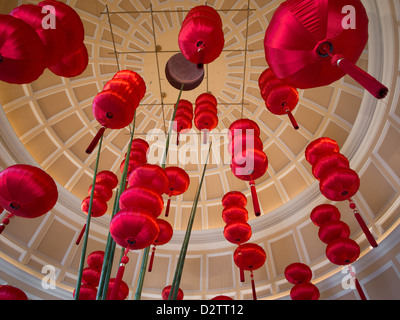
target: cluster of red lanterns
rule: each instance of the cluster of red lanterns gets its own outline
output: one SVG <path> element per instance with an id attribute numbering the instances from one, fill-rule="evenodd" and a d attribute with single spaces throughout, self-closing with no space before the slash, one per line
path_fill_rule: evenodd
<path id="1" fill-rule="evenodd" d="M 0 27 L 3 31 L 0 37 L 0 80 L 10 83 L 19 84 L 29 83 L 38 79 L 47 67 L 54 74 L 65 77 L 72 77 L 80 75 L 86 68 L 88 64 L 88 53 L 84 41 L 84 31 L 83 24 L 78 14 L 67 4 L 53 0 L 44 0 L 37 5 L 25 4 L 14 8 L 9 15 L 0 15 Z"/>
<path id="2" fill-rule="evenodd" d="M 224 47 L 224 33 L 222 29 L 222 21 L 217 11 L 211 7 L 206 5 L 201 5 L 193 8 L 189 11 L 182 24 L 178 37 L 178 41 L 179 47 L 182 53 L 187 60 L 197 65 L 198 68 L 203 68 L 204 64 L 209 64 L 219 57 Z"/>
<path id="3" fill-rule="evenodd" d="M 113 189 L 117 187 L 118 182 L 118 178 L 113 172 L 106 170 L 100 172 L 96 174 L 95 184 L 92 198 L 92 184 L 88 190 L 88 196 L 82 200 L 81 207 L 82 211 L 87 215 L 89 212 L 90 202 L 92 202 L 91 209 L 91 217 L 100 217 L 104 215 L 107 211 L 108 207 L 107 203 L 112 197 L 113 193 Z M 76 244 L 79 245 L 86 228 L 86 224 L 85 223 L 76 241 Z"/>
<path id="4" fill-rule="evenodd" d="M 349 265 L 357 260 L 360 254 L 360 248 L 357 242 L 349 238 L 350 234 L 350 229 L 347 224 L 340 220 L 341 215 L 339 210 L 334 205 L 328 204 L 323 204 L 315 207 L 310 214 L 310 218 L 315 225 L 319 227 L 318 235 L 321 241 L 327 244 L 326 251 L 326 256 L 333 264 L 340 265 Z M 359 292 L 361 298 L 365 300 L 365 296 L 357 279 L 355 279 L 357 291 Z"/>
<path id="5" fill-rule="evenodd" d="M 57 187 L 52 177 L 43 170 L 34 166 L 23 164 L 17 164 L 8 167 L 0 172 L 0 205 L 8 212 L 0 225 L 0 234 L 9 223 L 11 218 L 15 216 L 26 218 L 36 218 L 49 212 L 55 205 L 58 199 L 58 192 Z"/>
<path id="6" fill-rule="evenodd" d="M 256 180 L 264 175 L 268 167 L 268 159 L 263 149 L 263 144 L 260 138 L 260 128 L 255 121 L 248 119 L 239 119 L 232 123 L 229 128 L 228 135 L 229 140 L 228 151 L 232 157 L 231 166 L 232 173 L 239 179 L 249 182 L 255 215 L 260 217 L 261 213 L 254 181 Z"/>
<path id="7" fill-rule="evenodd" d="M 146 93 L 146 85 L 142 77 L 137 73 L 131 70 L 121 70 L 116 73 L 112 79 L 107 82 L 102 91 L 97 94 L 94 99 L 92 105 L 92 111 L 95 118 L 100 123 L 101 127 L 89 146 L 86 151 L 87 153 L 91 153 L 102 136 L 106 128 L 113 129 L 121 129 L 129 125 L 132 121 L 134 117 L 136 109 Z"/>
<path id="8" fill-rule="evenodd" d="M 210 93 L 206 92 L 199 95 L 196 99 L 195 103 L 194 118 L 194 122 L 197 129 L 204 131 L 204 135 L 203 142 L 205 145 L 207 142 L 207 137 L 209 132 L 215 128 L 218 124 L 218 118 L 217 101 L 214 95 Z"/>
<path id="9" fill-rule="evenodd" d="M 180 99 L 175 107 L 176 107 L 176 111 L 173 126 L 173 130 L 178 133 L 177 134 L 177 146 L 179 143 L 179 137 L 181 133 L 185 133 L 189 131 L 192 127 L 193 117 L 193 104 L 189 101 L 185 99 Z"/>
<path id="10" fill-rule="evenodd" d="M 320 192 L 328 199 L 334 201 L 341 201 L 348 200 L 350 203 L 350 207 L 353 211 L 355 216 L 368 240 L 372 247 L 377 247 L 378 245 L 361 216 L 356 209 L 356 206 L 351 197 L 356 194 L 360 186 L 360 179 L 357 173 L 349 167 L 349 161 L 340 151 L 337 142 L 327 137 L 322 137 L 313 141 L 306 147 L 305 154 L 306 160 L 311 164 L 314 177 L 320 182 Z"/>
<path id="11" fill-rule="evenodd" d="M 128 178 L 130 174 L 136 167 L 147 163 L 147 157 L 149 149 L 149 145 L 147 141 L 143 139 L 139 138 L 136 138 L 132 140 L 130 153 L 128 164 L 127 175 Z M 120 168 L 121 173 L 123 173 L 127 155 L 126 153 L 125 158 L 121 163 Z"/>
<path id="12" fill-rule="evenodd" d="M 248 219 L 248 213 L 246 209 L 247 199 L 243 193 L 236 191 L 230 191 L 223 196 L 222 201 L 223 210 L 222 213 L 222 217 L 226 225 L 223 232 L 226 239 L 230 242 L 238 245 L 238 246 L 234 253 L 233 258 L 236 265 L 240 271 L 240 281 L 245 282 L 244 271 L 246 270 L 251 272 L 251 282 L 253 299 L 257 300 L 253 271 L 259 269 L 265 262 L 266 258 L 266 254 L 263 248 L 256 244 L 247 242 L 251 239 L 252 231 L 251 226 L 247 223 Z"/>
<path id="13" fill-rule="evenodd" d="M 310 282 L 312 278 L 312 272 L 309 266 L 304 263 L 296 262 L 291 264 L 286 267 L 284 273 L 285 277 L 290 283 L 294 284 L 290 291 L 290 295 L 292 300 L 318 300 L 320 296 L 319 289 L 315 285 Z"/>
<path id="14" fill-rule="evenodd" d="M 259 78 L 258 82 L 260 90 L 261 96 L 263 99 L 267 108 L 272 114 L 279 115 L 288 115 L 293 127 L 297 130 L 299 127 L 292 113 L 299 101 L 299 97 L 297 89 L 285 83 L 274 75 L 271 69 L 268 68 L 262 72 Z"/>
<path id="15" fill-rule="evenodd" d="M 104 255 L 104 251 L 94 251 L 88 255 L 87 260 L 87 267 L 83 269 L 82 276 L 82 282 L 79 293 L 79 300 L 95 300 L 97 293 L 97 287 L 99 284 L 103 265 Z M 118 292 L 115 298 L 117 300 L 125 300 L 129 293 L 129 287 L 125 282 L 121 281 Z M 110 278 L 107 293 L 107 300 L 111 300 L 111 293 L 112 293 L 115 281 L 115 278 Z M 72 295 L 75 296 L 75 290 Z"/>

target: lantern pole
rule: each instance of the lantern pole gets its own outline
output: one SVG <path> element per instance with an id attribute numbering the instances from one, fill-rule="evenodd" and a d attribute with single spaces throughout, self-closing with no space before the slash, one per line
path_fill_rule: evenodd
<path id="1" fill-rule="evenodd" d="M 143 255 L 141 267 L 138 280 L 137 289 L 136 293 L 135 294 L 135 300 L 140 300 L 145 275 L 147 267 L 148 258 L 150 250 L 150 246 L 146 247 L 143 251 Z M 175 105 L 174 110 L 172 117 L 172 120 L 170 124 L 169 129 L 167 136 L 166 144 L 165 149 L 161 163 L 161 168 L 165 169 L 168 152 L 171 133 L 172 133 L 173 123 L 175 120 L 176 113 L 177 109 L 181 96 L 184 86 L 182 82 L 177 101 Z"/>
<path id="2" fill-rule="evenodd" d="M 102 298 L 106 297 L 106 293 L 108 288 L 108 282 L 115 249 L 115 243 L 112 238 L 111 234 L 109 232 L 108 236 L 105 254 L 103 262 L 103 266 L 96 299 L 98 300 Z M 119 210 L 119 199 L 120 195 L 124 192 L 126 185 L 127 174 L 129 163 L 130 154 L 131 150 L 135 127 L 136 115 L 136 108 L 132 125 L 132 128 L 125 161 L 119 188 L 115 200 L 113 213 L 111 219 Z"/>
<path id="3" fill-rule="evenodd" d="M 171 288 L 168 300 L 176 300 L 178 292 L 181 279 L 182 273 L 183 268 L 188 247 L 190 237 L 194 221 L 198 203 L 199 198 L 205 174 L 212 144 L 211 140 L 207 156 L 204 166 L 201 179 L 197 188 L 195 199 L 192 208 L 185 235 L 177 265 L 177 269 L 176 269 Z"/>
<path id="4" fill-rule="evenodd" d="M 91 192 L 89 205 L 85 230 L 84 240 L 81 255 L 80 261 L 80 265 L 78 275 L 74 299 L 79 301 L 79 296 L 81 285 L 82 276 L 86 253 L 88 238 L 89 229 L 91 220 L 92 209 L 94 193 L 96 181 L 96 177 L 97 175 L 101 149 L 103 139 L 103 135 L 100 138 L 98 150 L 96 160 L 93 177 Z"/>

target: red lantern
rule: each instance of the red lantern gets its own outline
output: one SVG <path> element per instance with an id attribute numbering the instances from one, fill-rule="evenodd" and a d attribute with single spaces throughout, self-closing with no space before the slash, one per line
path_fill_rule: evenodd
<path id="1" fill-rule="evenodd" d="M 322 156 L 326 153 L 339 153 L 339 147 L 337 143 L 337 142 L 330 138 L 326 137 L 321 137 L 309 143 L 305 150 L 305 157 L 308 162 L 313 166 L 316 160 Z"/>
<path id="2" fill-rule="evenodd" d="M 177 146 L 179 143 L 179 136 L 181 133 L 185 133 L 189 131 L 192 127 L 193 115 L 193 106 L 191 102 L 185 99 L 180 99 L 177 106 L 176 107 L 176 111 L 173 126 L 173 130 L 178 133 L 177 134 Z"/>
<path id="3" fill-rule="evenodd" d="M 242 193 L 237 191 L 230 191 L 223 196 L 222 201 L 222 206 L 225 208 L 232 205 L 235 206 L 243 207 L 244 208 L 247 204 L 247 200 L 246 196 Z"/>
<path id="4" fill-rule="evenodd" d="M 262 97 L 265 102 L 267 109 L 272 113 L 276 115 L 282 115 L 287 114 L 294 128 L 297 130 L 299 127 L 292 113 L 292 112 L 297 105 L 299 99 L 298 92 L 294 87 L 290 86 L 282 81 L 276 78 L 272 71 L 268 68 L 262 72 L 259 78 L 258 82 Z"/>
<path id="5" fill-rule="evenodd" d="M 317 180 L 321 180 L 324 174 L 328 173 L 330 170 L 341 167 L 342 168 L 349 168 L 349 161 L 345 156 L 340 153 L 334 152 L 330 152 L 332 153 L 326 153 L 317 158 L 312 167 L 312 172 L 314 176 Z"/>
<path id="6" fill-rule="evenodd" d="M 100 279 L 101 275 L 101 271 L 99 268 L 87 267 L 85 268 L 84 268 L 82 272 L 82 276 L 83 284 L 87 285 L 91 285 L 95 287 L 98 286 Z"/>
<path id="7" fill-rule="evenodd" d="M 315 225 L 319 227 L 320 227 L 325 223 L 329 221 L 341 220 L 340 219 L 341 215 L 339 210 L 334 205 L 328 204 L 323 204 L 315 207 L 312 211 L 310 215 L 310 218 Z"/>
<path id="8" fill-rule="evenodd" d="M 162 291 L 162 299 L 164 300 L 168 300 L 172 286 L 170 285 L 168 286 L 166 286 Z M 179 300 L 183 300 L 184 296 L 182 289 L 178 288 L 177 298 L 175 299 Z"/>
<path id="9" fill-rule="evenodd" d="M 169 185 L 169 181 L 168 177 L 165 172 L 160 166 L 152 164 L 145 164 L 136 168 L 130 175 L 128 179 L 129 186 L 142 186 L 149 187 L 156 192 L 161 195 L 164 193 L 166 193 Z"/>
<path id="10" fill-rule="evenodd" d="M 293 284 L 306 283 L 310 282 L 312 278 L 312 272 L 309 266 L 303 263 L 297 262 L 291 264 L 286 267 L 284 273 L 285 277 L 289 282 Z"/>
<path id="11" fill-rule="evenodd" d="M 234 221 L 229 223 L 224 227 L 224 237 L 230 242 L 239 245 L 246 242 L 251 238 L 252 232 L 251 226 L 247 223 L 243 222 Z"/>
<path id="12" fill-rule="evenodd" d="M 80 287 L 79 294 L 79 300 L 96 300 L 97 293 L 97 289 L 95 286 L 91 285 L 82 284 Z M 73 292 L 73 297 L 75 297 L 75 289 Z"/>
<path id="13" fill-rule="evenodd" d="M 113 79 L 120 79 L 127 80 L 134 89 L 134 91 L 138 96 L 140 101 L 142 100 L 146 92 L 146 85 L 143 78 L 137 73 L 131 70 L 122 70 L 118 72 L 114 75 Z"/>
<path id="14" fill-rule="evenodd" d="M 116 175 L 112 172 L 107 170 L 105 170 L 97 173 L 96 178 L 96 184 L 99 183 L 105 183 L 110 189 L 114 189 L 118 184 L 118 179 Z"/>
<path id="15" fill-rule="evenodd" d="M 153 243 L 153 247 L 150 261 L 148 271 L 151 273 L 154 260 L 156 246 L 164 245 L 170 241 L 173 235 L 173 229 L 171 225 L 166 221 L 161 219 L 157 219 L 157 223 L 159 227 L 160 230 L 158 235 L 156 239 Z"/>
<path id="16" fill-rule="evenodd" d="M 340 220 L 332 220 L 325 223 L 321 226 L 319 230 L 318 235 L 321 241 L 327 244 L 328 244 L 334 240 L 335 240 L 342 237 L 346 238 L 349 237 L 350 233 L 350 229 L 348 225 L 342 221 Z"/>
<path id="17" fill-rule="evenodd" d="M 187 191 L 190 183 L 190 178 L 186 171 L 178 167 L 169 167 L 165 168 L 165 172 L 168 178 L 169 183 L 168 188 L 166 193 L 168 196 L 167 206 L 165 216 L 168 217 L 170 207 L 171 197 L 182 194 Z"/>
<path id="18" fill-rule="evenodd" d="M 349 199 L 358 191 L 360 184 L 360 179 L 357 173 L 353 170 L 349 168 L 338 167 L 329 171 L 324 175 L 320 181 L 320 191 L 327 199 L 335 201 L 341 201 Z"/>
<path id="19" fill-rule="evenodd" d="M 320 296 L 320 293 L 318 289 L 314 284 L 310 283 L 299 283 L 292 287 L 290 294 L 292 300 L 318 300 Z"/>
<path id="20" fill-rule="evenodd" d="M 25 293 L 20 289 L 16 287 L 8 285 L 0 285 L 0 300 L 28 300 L 28 299 Z"/>
<path id="21" fill-rule="evenodd" d="M 93 192 L 95 197 L 99 198 L 107 202 L 112 198 L 113 193 L 111 188 L 104 182 L 97 182 L 96 181 L 94 190 Z M 91 184 L 88 190 L 88 194 L 91 195 L 92 187 L 92 185 Z"/>
<path id="22" fill-rule="evenodd" d="M 216 296 L 210 300 L 232 300 L 234 299 L 230 297 L 225 295 L 220 295 Z"/>
<path id="23" fill-rule="evenodd" d="M 238 119 L 231 124 L 229 128 L 228 135 L 229 140 L 233 140 L 236 135 L 245 135 L 256 136 L 260 136 L 260 129 L 257 123 L 252 120 L 248 119 Z"/>
<path id="24" fill-rule="evenodd" d="M 103 91 L 106 90 L 112 90 L 117 92 L 121 92 L 125 98 L 127 103 L 129 104 L 131 108 L 136 109 L 138 106 L 140 102 L 140 95 L 137 88 L 135 84 L 133 84 L 127 80 L 125 79 L 116 78 L 114 77 L 106 83 L 104 87 L 103 86 Z"/>
<path id="25" fill-rule="evenodd" d="M 224 35 L 218 12 L 210 7 L 205 10 L 203 5 L 201 8 L 195 7 L 190 10 L 182 25 L 181 29 L 178 36 L 178 42 L 181 52 L 187 59 L 198 66 L 198 68 L 202 68 L 204 64 L 210 63 L 217 59 L 221 53 L 224 46 Z"/>
<path id="26" fill-rule="evenodd" d="M 253 299 L 256 300 L 256 296 L 255 285 L 253 277 L 253 271 L 259 269 L 265 263 L 266 259 L 266 254 L 263 248 L 257 244 L 251 243 L 246 243 L 241 245 L 235 250 L 234 255 L 234 260 L 235 264 L 239 267 L 240 271 L 240 281 L 244 283 L 244 270 L 247 270 L 251 272 L 251 281 L 252 285 Z"/>
<path id="27" fill-rule="evenodd" d="M 77 13 L 73 8 L 62 2 L 53 0 L 46 0 L 37 4 L 44 9 L 47 5 L 55 8 L 54 12 L 50 11 L 53 14 L 55 14 L 56 22 L 56 28 L 62 28 L 66 34 L 67 40 L 68 49 L 65 53 L 66 55 L 77 50 L 79 46 L 83 43 L 85 35 L 84 27 L 82 21 Z"/>
<path id="28" fill-rule="evenodd" d="M 224 208 L 222 212 L 222 219 L 223 219 L 225 223 L 229 224 L 235 222 L 239 222 L 246 223 L 248 220 L 248 211 L 243 207 L 236 205 L 229 205 Z"/>
<path id="29" fill-rule="evenodd" d="M 296 88 L 305 89 L 328 85 L 340 79 L 347 73 L 362 85 L 372 94 L 379 99 L 386 96 L 388 89 L 371 76 L 359 68 L 355 64 L 363 51 L 368 39 L 368 16 L 360 0 L 354 0 L 350 2 L 352 6 L 357 27 L 344 29 L 342 21 L 344 17 L 342 11 L 345 6 L 350 4 L 348 0 L 337 0 L 333 2 L 326 0 L 289 0 L 283 2 L 275 12 L 269 24 L 265 34 L 264 45 L 266 61 L 276 76 L 283 81 Z M 309 8 L 305 13 L 303 8 Z"/>
<path id="30" fill-rule="evenodd" d="M 104 259 L 104 251 L 94 251 L 90 253 L 87 258 L 87 262 L 88 266 L 93 268 L 100 269 L 102 268 Z"/>
<path id="31" fill-rule="evenodd" d="M 196 105 L 194 113 L 195 114 L 194 119 L 195 126 L 200 130 L 204 130 L 204 135 L 203 142 L 206 143 L 207 139 L 208 133 L 218 125 L 218 116 L 217 103 L 216 99 L 212 94 L 208 93 L 203 93 L 197 97 L 196 101 Z"/>
<path id="32" fill-rule="evenodd" d="M 132 208 L 140 210 L 145 210 L 152 214 L 154 218 L 157 218 L 162 212 L 164 204 L 163 201 L 162 196 L 150 188 L 141 185 L 137 185 L 128 188 L 120 195 L 119 202 L 120 209 L 127 209 Z"/>
<path id="33" fill-rule="evenodd" d="M 43 22 L 47 14 L 42 12 L 42 8 L 36 5 L 28 4 L 22 5 L 15 8 L 11 11 L 10 15 L 23 21 L 32 27 L 40 38 L 44 46 L 46 54 L 45 67 L 52 66 L 61 60 L 65 52 L 69 49 L 67 46 L 67 39 L 65 31 L 55 17 L 56 28 L 43 28 Z"/>
<path id="34" fill-rule="evenodd" d="M 326 250 L 326 255 L 331 262 L 337 265 L 345 265 L 350 264 L 357 260 L 360 254 L 360 248 L 358 244 L 353 240 L 349 238 L 339 238 L 332 241 L 327 245 Z"/>
<path id="35" fill-rule="evenodd" d="M 55 205 L 58 199 L 58 191 L 55 183 L 51 176 L 41 169 L 30 165 L 18 164 L 9 167 L 0 172 L 0 205 L 12 215 L 18 216 L 24 218 L 35 218 L 45 214 L 51 210 Z M 5 226 L 0 227 L 0 232 L 3 231 Z"/>
<path id="36" fill-rule="evenodd" d="M 119 285 L 119 288 L 117 292 L 116 291 L 116 295 L 112 300 L 125 300 L 128 296 L 129 292 L 129 288 L 125 281 L 121 281 Z M 116 280 L 115 278 L 111 278 L 109 282 L 109 284 L 107 294 L 107 300 L 111 300 L 111 298 L 112 294 L 115 284 Z"/>
<path id="37" fill-rule="evenodd" d="M 46 54 L 45 49 L 41 40 L 33 28 L 24 22 L 10 15 L 0 15 L 0 80 L 8 83 L 21 84 L 33 82 L 41 76 L 45 68 L 45 58 Z"/>
<path id="38" fill-rule="evenodd" d="M 84 72 L 88 66 L 89 58 L 87 48 L 83 42 L 77 49 L 69 54 L 64 56 L 61 60 L 52 65 L 48 67 L 50 71 L 59 76 L 64 77 L 70 78 L 78 76 Z"/>

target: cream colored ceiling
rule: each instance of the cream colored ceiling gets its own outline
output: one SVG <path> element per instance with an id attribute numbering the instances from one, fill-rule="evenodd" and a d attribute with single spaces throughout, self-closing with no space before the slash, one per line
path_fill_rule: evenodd
<path id="1" fill-rule="evenodd" d="M 239 298 L 249 298 L 250 290 L 237 283 L 237 273 L 230 258 L 234 248 L 224 239 L 221 198 L 228 191 L 237 190 L 246 194 L 254 241 L 262 243 L 268 253 L 266 267 L 254 275 L 261 287 L 260 297 L 282 297 L 288 288 L 281 274 L 288 263 L 300 260 L 312 265 L 317 279 L 326 280 L 336 269 L 325 261 L 323 245 L 316 236 L 317 231 L 310 221 L 308 215 L 313 206 L 326 201 L 318 195 L 318 186 L 304 157 L 304 149 L 309 142 L 321 136 L 328 136 L 337 141 L 352 165 L 361 175 L 362 185 L 355 199 L 377 238 L 385 236 L 397 223 L 399 212 L 397 208 L 400 180 L 399 156 L 400 116 L 396 83 L 398 71 L 398 31 L 396 27 L 382 39 L 381 19 L 389 14 L 394 26 L 398 25 L 400 8 L 394 1 L 382 1 L 378 9 L 377 0 L 364 1 L 372 24 L 369 42 L 357 65 L 380 78 L 390 89 L 389 96 L 383 101 L 377 102 L 348 76 L 329 86 L 299 91 L 300 100 L 294 114 L 301 128 L 295 131 L 287 118 L 270 115 L 259 93 L 258 77 L 267 67 L 263 47 L 264 33 L 275 10 L 282 1 L 215 0 L 206 2 L 219 11 L 224 26 L 225 46 L 221 56 L 206 67 L 206 78 L 196 90 L 183 92 L 181 98 L 194 102 L 199 93 L 210 91 L 218 98 L 219 124 L 215 133 L 224 133 L 231 123 L 242 116 L 256 121 L 261 129 L 261 138 L 270 163 L 267 173 L 256 182 L 262 213 L 262 217 L 254 218 L 248 184 L 233 176 L 228 161 L 208 165 L 196 216 L 190 248 L 194 250 L 185 265 L 184 288 L 194 298 L 205 298 L 221 289 Z M 85 217 L 79 210 L 80 201 L 85 198 L 92 180 L 96 151 L 89 155 L 84 152 L 99 127 L 92 114 L 92 100 L 118 69 L 130 69 L 139 73 L 146 82 L 147 92 L 137 112 L 135 136 L 152 141 L 154 131 L 166 132 L 179 92 L 167 82 L 164 72 L 166 61 L 178 51 L 177 37 L 185 12 L 164 12 L 169 10 L 185 11 L 205 1 L 117 0 L 73 0 L 67 1 L 79 14 L 85 26 L 85 41 L 89 54 L 89 66 L 82 75 L 68 80 L 46 71 L 35 83 L 19 86 L 0 83 L 0 102 L 9 126 L 27 157 L 51 174 L 62 190 L 62 207 L 56 208 L 52 216 L 32 221 L 20 221 L 8 227 L 3 244 L 7 262 L 14 266 L 13 258 L 23 265 L 22 269 L 34 275 L 48 260 L 60 269 L 59 285 L 67 290 L 74 286 L 80 251 L 73 243 Z M 172 278 L 175 260 L 181 242 L 203 166 L 197 163 L 180 165 L 190 174 L 191 186 L 184 195 L 172 198 L 170 217 L 166 219 L 174 226 L 175 234 L 170 246 L 159 248 L 159 268 L 145 279 L 144 297 L 157 299 L 162 283 L 167 285 Z M 129 128 L 106 131 L 101 153 L 99 170 L 112 170 L 120 176 L 119 166 L 124 157 L 129 140 Z M 95 221 L 90 249 L 103 250 L 109 215 Z M 369 248 L 350 212 L 343 217 L 364 250 Z M 172 143 L 170 153 L 185 151 L 185 141 L 201 140 L 198 130 L 194 129 L 188 134 L 182 135 L 179 147 Z M 137 266 L 126 272 L 133 292 L 141 253 L 132 253 L 131 265 Z M 226 135 L 213 134 L 216 157 L 226 154 Z M 0 1 L 0 13 L 7 13 L 22 3 L 34 3 L 39 1 L 8 1 Z M 342 212 L 348 211 L 347 203 L 337 203 Z M 221 272 L 221 265 L 229 265 L 227 272 Z M 110 13 L 110 20 L 106 12 L 106 3 Z M 114 42 L 118 59 L 114 56 Z M 42 231 L 38 237 L 37 228 Z"/>

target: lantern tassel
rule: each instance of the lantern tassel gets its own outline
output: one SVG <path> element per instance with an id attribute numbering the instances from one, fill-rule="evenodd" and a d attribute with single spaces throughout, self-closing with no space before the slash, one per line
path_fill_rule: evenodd
<path id="1" fill-rule="evenodd" d="M 176 143 L 178 147 L 179 144 L 179 137 L 180 133 L 178 131 L 177 136 L 177 140 Z"/>
<path id="2" fill-rule="evenodd" d="M 170 209 L 171 197 L 169 197 L 167 203 L 166 211 L 165 213 L 165 217 L 168 217 Z"/>
<path id="3" fill-rule="evenodd" d="M 10 218 L 14 217 L 13 216 L 13 214 L 9 213 L 4 217 L 3 221 L 0 224 L 0 235 L 3 232 L 6 226 L 7 225 L 8 225 L 10 221 Z"/>
<path id="4" fill-rule="evenodd" d="M 105 127 L 101 127 L 95 136 L 90 144 L 86 150 L 87 155 L 88 154 L 91 154 L 94 149 L 98 143 L 100 139 L 104 133 L 105 129 L 106 129 Z"/>
<path id="5" fill-rule="evenodd" d="M 299 128 L 298 124 L 292 113 L 289 109 L 286 109 L 286 112 L 295 130 L 298 130 Z"/>
<path id="6" fill-rule="evenodd" d="M 355 282 L 356 288 L 359 295 L 361 299 L 362 300 L 367 300 L 365 295 L 359 282 L 357 278 L 356 277 Z"/>
<path id="7" fill-rule="evenodd" d="M 125 265 L 129 262 L 129 258 L 127 256 L 129 250 L 130 249 L 126 248 L 124 256 L 121 259 L 121 261 L 118 270 L 117 275 L 115 279 L 114 285 L 111 293 L 110 300 L 116 300 L 117 295 L 119 291 L 120 285 L 121 284 L 125 269 Z"/>
<path id="8" fill-rule="evenodd" d="M 338 59 L 334 56 L 332 60 L 335 63 L 345 72 L 372 94 L 375 98 L 380 99 L 385 98 L 388 92 L 388 88 L 379 82 L 373 77 L 363 70 L 351 62 L 343 58 Z"/>
<path id="9" fill-rule="evenodd" d="M 152 252 L 149 264 L 148 271 L 149 272 L 153 271 L 152 270 L 154 260 L 156 247 L 154 246 L 152 250 Z"/>
<path id="10" fill-rule="evenodd" d="M 79 245 L 82 238 L 85 232 L 86 227 L 86 223 L 85 223 L 82 228 L 80 233 L 76 241 L 76 245 Z"/>
<path id="11" fill-rule="evenodd" d="M 240 282 L 245 282 L 245 280 L 244 269 L 242 268 L 240 268 Z"/>
<path id="12" fill-rule="evenodd" d="M 250 184 L 251 193 L 252 197 L 253 206 L 254 208 L 254 212 L 257 217 L 261 215 L 261 211 L 259 205 L 258 198 L 255 186 L 255 183 L 252 179 L 249 184 Z"/>
<path id="13" fill-rule="evenodd" d="M 253 278 L 253 273 L 251 270 L 251 280 L 252 290 L 253 300 L 257 300 L 256 291 L 254 277 Z"/>
<path id="14" fill-rule="evenodd" d="M 356 207 L 355 203 L 351 200 L 349 200 L 350 204 L 350 208 L 353 209 L 353 214 L 354 212 L 355 217 L 364 233 L 366 237 L 370 244 L 373 248 L 378 247 L 378 245 L 376 241 L 371 233 L 368 228 L 368 227 L 359 213 L 356 208 Z"/>

